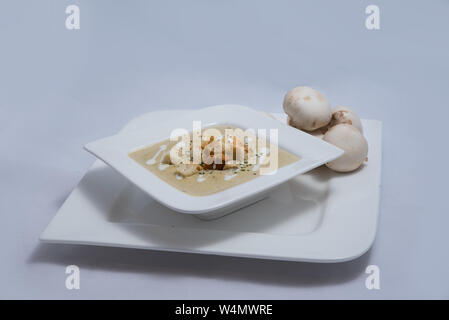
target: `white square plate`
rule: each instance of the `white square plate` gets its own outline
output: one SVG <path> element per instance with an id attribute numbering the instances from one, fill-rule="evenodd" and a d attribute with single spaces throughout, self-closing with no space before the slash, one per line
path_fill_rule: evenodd
<path id="1" fill-rule="evenodd" d="M 282 123 L 248 107 L 236 105 L 221 105 L 206 108 L 195 111 L 187 112 L 181 117 L 179 115 L 168 117 L 162 121 L 149 121 L 145 126 L 135 131 L 118 134 L 89 143 L 85 146 L 87 150 L 109 165 L 160 203 L 175 211 L 191 214 L 202 214 L 202 218 L 216 217 L 235 210 L 265 197 L 268 191 L 293 177 L 317 167 L 338 157 L 343 154 L 342 150 L 322 140 Z M 201 121 L 203 127 L 218 124 L 229 124 L 245 129 L 267 129 L 267 138 L 270 129 L 278 129 L 278 146 L 299 156 L 300 160 L 277 170 L 276 174 L 260 176 L 249 181 L 217 193 L 205 196 L 192 196 L 176 189 L 153 174 L 129 157 L 131 151 L 162 141 L 169 138 L 172 130 L 180 128 L 191 132 L 193 121 Z"/>
<path id="2" fill-rule="evenodd" d="M 315 262 L 340 262 L 357 258 L 369 249 L 375 238 L 379 206 L 381 163 L 381 122 L 374 120 L 363 120 L 364 133 L 369 143 L 369 160 L 365 166 L 354 173 L 344 174 L 333 173 L 324 166 L 294 178 L 274 189 L 267 198 L 228 216 L 212 221 L 202 221 L 190 215 L 177 213 L 161 205 L 102 162 L 97 160 L 65 202 L 41 236 L 42 241 L 52 243 L 64 243 L 135 248 L 283 260 Z M 168 117 L 184 117 L 191 112 L 178 110 L 148 113 L 132 121 L 123 129 L 123 133 L 137 130 L 150 123 L 162 121 Z M 285 123 L 285 115 L 275 114 L 276 118 Z"/>

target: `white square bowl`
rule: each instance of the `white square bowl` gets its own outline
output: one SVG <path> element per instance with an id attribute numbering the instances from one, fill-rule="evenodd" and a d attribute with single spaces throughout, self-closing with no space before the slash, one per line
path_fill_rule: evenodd
<path id="1" fill-rule="evenodd" d="M 290 127 L 259 112 L 244 106 L 234 105 L 221 105 L 190 112 L 187 116 L 179 117 L 173 117 L 164 122 L 154 122 L 148 125 L 142 130 L 113 135 L 87 144 L 84 148 L 110 166 L 160 203 L 169 208 L 178 212 L 189 214 L 194 214 L 203 219 L 214 219 L 248 205 L 264 198 L 270 190 L 282 183 L 298 175 L 313 169 L 342 155 L 344 151 L 332 145 L 299 130 Z M 153 144 L 169 138 L 173 129 L 182 128 L 191 131 L 193 121 L 201 121 L 203 127 L 219 124 L 228 124 L 247 129 L 278 129 L 278 146 L 300 157 L 299 161 L 278 169 L 275 174 L 261 176 L 249 181 L 217 193 L 205 196 L 192 196 L 182 192 L 171 186 L 141 166 L 129 157 L 129 153 L 135 149 Z"/>

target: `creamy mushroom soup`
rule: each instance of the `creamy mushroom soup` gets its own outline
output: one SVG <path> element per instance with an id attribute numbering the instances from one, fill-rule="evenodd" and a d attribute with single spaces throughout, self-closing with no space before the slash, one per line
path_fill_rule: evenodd
<path id="1" fill-rule="evenodd" d="M 265 148 L 254 150 L 254 160 L 249 161 L 247 156 L 244 161 L 231 164 L 223 161 L 223 164 L 188 164 L 180 163 L 174 164 L 170 156 L 170 150 L 179 142 L 168 139 L 158 143 L 144 147 L 129 153 L 129 157 L 167 183 L 179 190 L 193 196 L 204 196 L 216 193 L 256 178 L 261 174 L 261 169 L 269 167 L 270 150 L 274 150 L 267 141 Z M 278 164 L 276 169 L 293 163 L 299 160 L 299 157 L 279 147 L 275 149 L 278 153 L 277 162 Z M 206 128 L 203 131 L 210 128 L 217 129 L 224 137 L 226 129 L 238 129 L 234 126 L 228 125 L 220 125 Z M 202 141 L 202 148 L 205 149 L 218 139 L 205 141 L 207 142 Z M 248 153 L 248 144 L 245 140 L 244 145 L 245 152 Z"/>

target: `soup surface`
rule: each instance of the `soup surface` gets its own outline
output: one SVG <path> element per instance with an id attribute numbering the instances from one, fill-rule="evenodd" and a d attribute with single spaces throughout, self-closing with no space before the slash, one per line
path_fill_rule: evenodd
<path id="1" fill-rule="evenodd" d="M 265 149 L 255 151 L 255 163 L 251 164 L 246 161 L 244 161 L 231 167 L 225 166 L 222 170 L 208 169 L 211 167 L 203 164 L 197 165 L 193 174 L 180 174 L 179 164 L 172 164 L 169 159 L 170 151 L 178 142 L 168 139 L 149 146 L 147 146 L 129 153 L 129 157 L 167 183 L 179 190 L 193 196 L 204 196 L 216 193 L 256 178 L 260 175 L 260 168 L 269 168 L 270 152 L 269 154 L 270 146 L 267 141 Z M 300 160 L 299 157 L 283 149 L 278 147 L 278 168 L 285 166 Z M 204 129 L 214 128 L 224 135 L 226 129 L 236 129 L 236 126 L 226 125 L 214 126 Z"/>

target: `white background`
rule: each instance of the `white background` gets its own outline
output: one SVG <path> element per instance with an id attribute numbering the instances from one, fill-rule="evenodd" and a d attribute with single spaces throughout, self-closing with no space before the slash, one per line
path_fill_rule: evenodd
<path id="1" fill-rule="evenodd" d="M 449 298 L 448 199 L 447 139 L 449 75 L 449 1 L 222 1 L 7 1 L 0 2 L 0 213 L 0 298 L 369 298 Z M 87 142 L 116 132 L 133 117 L 146 112 L 163 109 L 198 108 L 217 104 L 236 103 L 271 112 L 280 112 L 283 96 L 287 90 L 298 85 L 310 85 L 322 91 L 333 105 L 342 104 L 352 107 L 364 118 L 382 120 L 384 125 L 382 188 L 378 235 L 372 250 L 356 261 L 331 265 L 297 263 L 108 248 L 40 244 L 37 238 L 95 159 L 81 148 Z M 65 7 L 75 3 L 81 8 L 81 30 L 70 31 L 65 28 Z M 381 30 L 369 32 L 365 27 L 365 6 L 376 3 L 380 8 Z M 81 290 L 65 289 L 65 267 L 72 263 L 81 268 Z M 381 290 L 365 289 L 365 268 L 371 264 L 379 265 L 381 272 Z"/>

